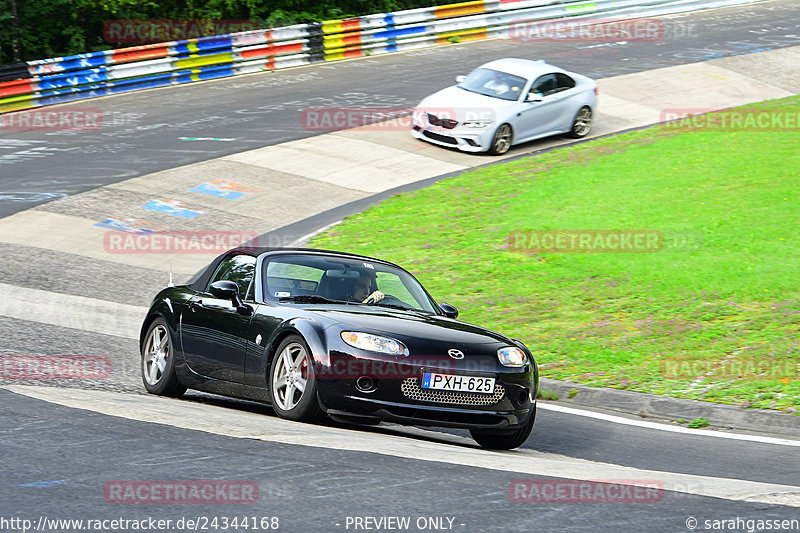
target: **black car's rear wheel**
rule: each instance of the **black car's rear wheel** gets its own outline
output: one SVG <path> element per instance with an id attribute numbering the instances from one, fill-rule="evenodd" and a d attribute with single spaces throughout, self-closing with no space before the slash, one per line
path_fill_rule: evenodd
<path id="1" fill-rule="evenodd" d="M 512 142 L 513 134 L 511 126 L 508 124 L 501 124 L 495 132 L 489 152 L 491 155 L 501 155 L 506 153 L 510 149 Z"/>
<path id="2" fill-rule="evenodd" d="M 176 375 L 175 368 L 173 340 L 166 322 L 163 318 L 156 318 L 149 327 L 141 347 L 142 363 L 142 377 L 145 388 L 149 393 L 166 396 L 179 397 L 186 391 L 186 387 L 181 384 Z"/>
<path id="3" fill-rule="evenodd" d="M 476 430 L 470 430 L 472 437 L 480 446 L 491 449 L 504 450 L 514 449 L 522 445 L 528 438 L 534 425 L 536 412 L 535 403 L 530 418 L 526 425 L 516 430 L 496 430 L 492 431 Z"/>
<path id="4" fill-rule="evenodd" d="M 323 417 L 317 398 L 317 382 L 314 370 L 313 360 L 307 344 L 301 336 L 291 335 L 285 339 L 279 346 L 270 369 L 270 392 L 273 409 L 282 418 L 305 421 L 313 421 Z"/>

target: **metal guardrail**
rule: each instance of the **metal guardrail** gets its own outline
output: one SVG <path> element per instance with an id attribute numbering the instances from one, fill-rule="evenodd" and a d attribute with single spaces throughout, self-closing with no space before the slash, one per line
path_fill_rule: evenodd
<path id="1" fill-rule="evenodd" d="M 513 25 L 529 22 L 603 17 L 603 21 L 631 19 L 747 3 L 752 0 L 478 0 L 470 2 L 328 21 L 161 43 L 0 66 L 0 113 L 131 91 L 350 58 L 389 53 L 458 42 L 503 37 Z"/>

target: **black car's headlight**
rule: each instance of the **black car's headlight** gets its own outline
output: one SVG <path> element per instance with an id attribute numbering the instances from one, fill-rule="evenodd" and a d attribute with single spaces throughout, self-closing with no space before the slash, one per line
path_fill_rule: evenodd
<path id="1" fill-rule="evenodd" d="M 520 348 L 514 347 L 506 347 L 498 350 L 497 355 L 501 364 L 508 367 L 523 367 L 527 362 L 527 356 Z"/>
<path id="2" fill-rule="evenodd" d="M 342 339 L 346 344 L 359 349 L 386 354 L 403 356 L 408 355 L 408 351 L 405 345 L 399 341 L 391 338 L 360 332 L 348 331 L 344 331 L 340 334 Z"/>

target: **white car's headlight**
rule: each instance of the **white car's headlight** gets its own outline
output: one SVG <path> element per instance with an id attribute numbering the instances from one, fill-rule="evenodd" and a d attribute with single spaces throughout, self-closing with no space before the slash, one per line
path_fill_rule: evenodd
<path id="1" fill-rule="evenodd" d="M 527 362 L 527 356 L 520 348 L 514 347 L 506 347 L 498 350 L 497 355 L 501 364 L 508 367 L 523 367 Z"/>
<path id="2" fill-rule="evenodd" d="M 487 120 L 474 120 L 470 121 L 466 121 L 462 123 L 464 127 L 475 128 L 483 128 L 488 126 L 493 123 L 493 121 Z"/>
<path id="3" fill-rule="evenodd" d="M 401 356 L 408 355 L 408 351 L 404 344 L 394 339 L 366 333 L 362 332 L 344 331 L 341 335 L 342 340 L 350 346 L 363 350 Z"/>

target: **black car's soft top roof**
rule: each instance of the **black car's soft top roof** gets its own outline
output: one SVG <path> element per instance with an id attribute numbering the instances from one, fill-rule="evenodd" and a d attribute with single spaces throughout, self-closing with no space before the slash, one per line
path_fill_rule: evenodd
<path id="1" fill-rule="evenodd" d="M 247 245 L 229 250 L 218 256 L 206 267 L 191 277 L 187 283 L 192 289 L 200 291 L 205 290 L 211 277 L 219 265 L 224 259 L 233 255 L 247 255 L 256 257 L 264 253 L 273 252 L 301 252 L 324 253 L 368 260 L 388 264 L 400 268 L 399 266 L 387 261 L 363 255 L 324 249 L 306 248 L 278 247 L 269 247 L 245 246 Z"/>

